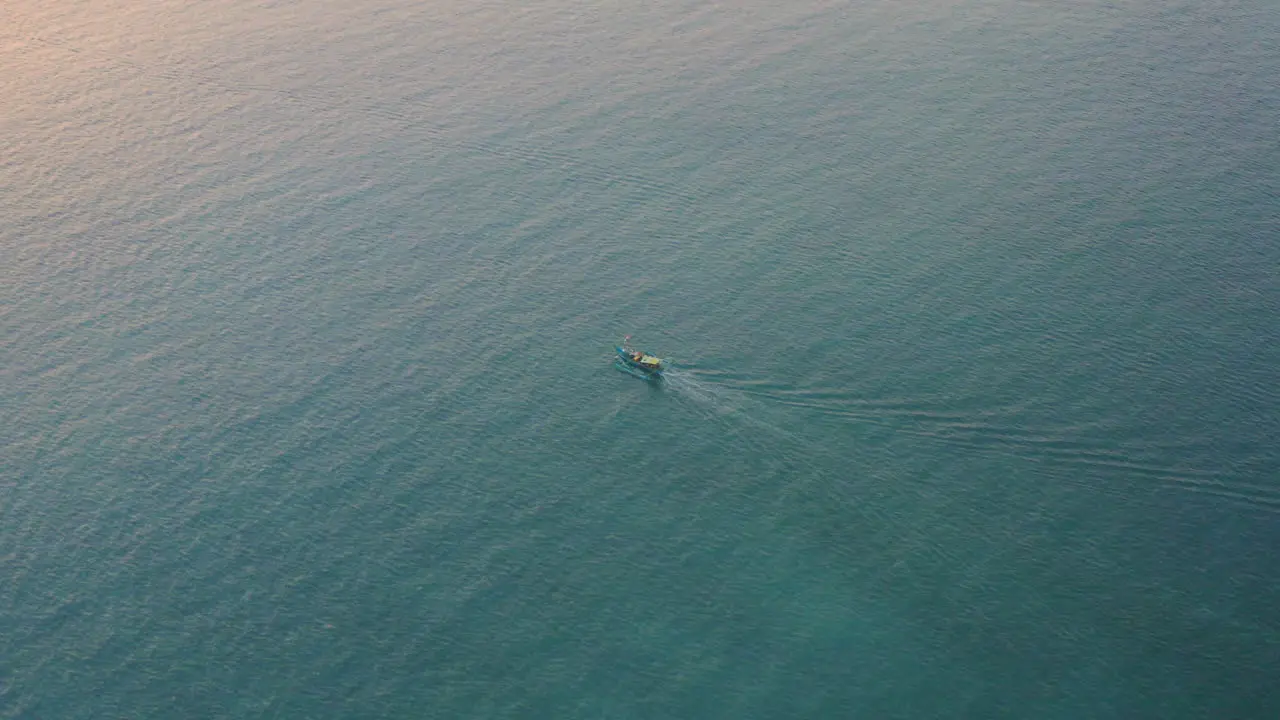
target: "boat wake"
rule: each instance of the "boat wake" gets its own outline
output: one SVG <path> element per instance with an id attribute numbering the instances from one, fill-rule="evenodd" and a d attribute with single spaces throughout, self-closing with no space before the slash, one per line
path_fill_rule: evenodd
<path id="1" fill-rule="evenodd" d="M 768 416 L 768 407 L 748 392 L 701 379 L 696 373 L 678 368 L 672 368 L 664 373 L 662 387 L 676 401 L 688 407 L 706 420 L 720 424 L 728 434 L 757 449 L 765 438 L 787 443 L 788 450 L 781 454 L 794 455 L 797 448 L 805 448 L 805 452 L 816 452 L 805 439 L 788 430 L 779 422 L 771 421 Z"/>
<path id="2" fill-rule="evenodd" d="M 746 398 L 745 394 L 735 390 L 703 381 L 689 371 L 673 368 L 664 373 L 664 387 L 695 404 L 710 409 L 727 409 L 740 407 L 742 400 Z"/>

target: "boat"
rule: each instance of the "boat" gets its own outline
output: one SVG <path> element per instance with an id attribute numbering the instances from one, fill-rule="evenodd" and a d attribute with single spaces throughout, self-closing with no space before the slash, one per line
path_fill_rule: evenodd
<path id="1" fill-rule="evenodd" d="M 615 346 L 616 353 L 615 366 L 628 373 L 647 379 L 661 379 L 664 371 L 668 368 L 670 362 L 647 352 L 635 349 L 629 345 L 630 336 L 627 336 L 621 345 Z"/>

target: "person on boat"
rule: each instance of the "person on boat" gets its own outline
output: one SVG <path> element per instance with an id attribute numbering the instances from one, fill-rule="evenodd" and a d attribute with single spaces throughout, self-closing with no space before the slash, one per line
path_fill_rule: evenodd
<path id="1" fill-rule="evenodd" d="M 638 351 L 632 354 L 632 359 L 637 363 L 641 361 L 643 357 L 643 353 Z"/>

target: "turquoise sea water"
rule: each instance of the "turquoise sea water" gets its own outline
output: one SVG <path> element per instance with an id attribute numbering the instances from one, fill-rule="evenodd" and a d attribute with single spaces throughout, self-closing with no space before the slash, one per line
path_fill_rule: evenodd
<path id="1" fill-rule="evenodd" d="M 1280 9 L 1265 0 L 740 2 L 255 2 L 12 2 L 0 10 L 0 718 L 1277 718 L 1280 707 L 1280 108 Z M 611 345 L 625 334 L 677 364 L 662 387 L 612 369 Z"/>

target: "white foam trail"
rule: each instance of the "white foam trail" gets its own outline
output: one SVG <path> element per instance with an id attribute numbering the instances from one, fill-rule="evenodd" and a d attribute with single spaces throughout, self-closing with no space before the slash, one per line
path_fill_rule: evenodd
<path id="1" fill-rule="evenodd" d="M 688 401 L 713 419 L 725 425 L 727 429 L 745 440 L 740 430 L 747 428 L 764 431 L 778 438 L 793 442 L 800 442 L 800 438 L 778 426 L 761 418 L 760 412 L 753 412 L 753 406 L 759 403 L 746 392 L 702 381 L 693 374 L 675 369 L 664 372 L 664 388 L 683 400 Z"/>
<path id="2" fill-rule="evenodd" d="M 691 372 L 672 370 L 665 372 L 664 390 L 708 421 L 720 427 L 727 437 L 756 453 L 768 457 L 774 473 L 785 466 L 784 476 L 776 476 L 781 482 L 773 488 L 773 492 L 813 498 L 814 502 L 848 505 L 850 488 L 839 490 L 835 486 L 848 484 L 848 477 L 842 480 L 832 473 L 829 450 L 817 445 L 812 439 L 799 435 L 768 419 L 777 409 L 761 398 L 745 391 L 704 381 Z M 891 522 L 871 505 L 855 504 L 849 507 L 856 513 L 879 522 Z"/>
<path id="3" fill-rule="evenodd" d="M 664 386 L 668 389 L 680 394 L 684 398 L 697 404 L 711 409 L 722 408 L 735 408 L 741 405 L 741 400 L 746 396 L 734 397 L 736 393 L 732 390 L 701 381 L 692 374 L 673 369 L 664 373 Z"/>

